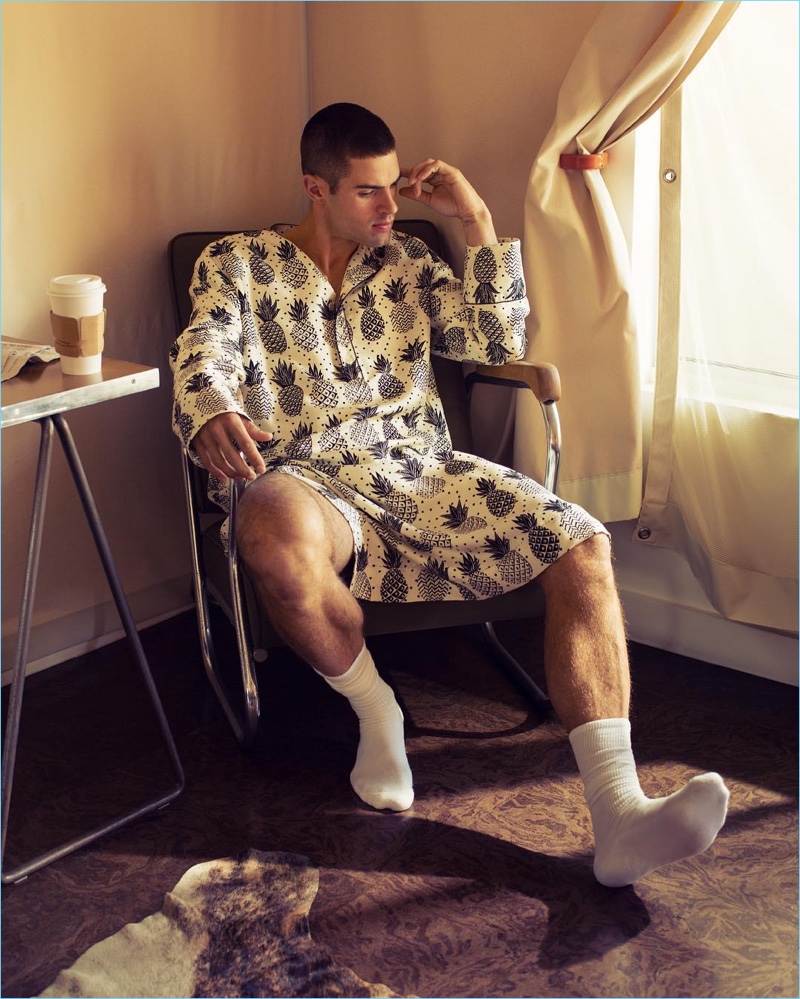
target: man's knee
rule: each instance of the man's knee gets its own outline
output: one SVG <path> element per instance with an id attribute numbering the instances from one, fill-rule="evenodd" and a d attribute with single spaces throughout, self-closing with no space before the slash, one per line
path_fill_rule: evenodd
<path id="1" fill-rule="evenodd" d="M 264 579 L 284 580 L 288 583 L 297 578 L 305 578 L 309 567 L 324 561 L 326 557 L 327 536 L 325 520 L 318 506 L 302 493 L 295 495 L 281 483 L 276 482 L 246 489 L 237 512 L 236 535 L 239 553 L 249 570 Z"/>
<path id="2" fill-rule="evenodd" d="M 567 552 L 540 575 L 539 580 L 545 593 L 575 589 L 584 592 L 591 588 L 616 589 L 613 566 L 610 538 L 605 533 L 598 533 L 581 542 Z"/>

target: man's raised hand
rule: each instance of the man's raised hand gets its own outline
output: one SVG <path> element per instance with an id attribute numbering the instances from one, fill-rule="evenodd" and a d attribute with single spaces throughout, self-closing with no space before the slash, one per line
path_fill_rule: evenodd
<path id="1" fill-rule="evenodd" d="M 464 226 L 467 242 L 476 245 L 494 243 L 497 239 L 490 214 L 486 205 L 460 170 L 438 159 L 429 158 L 417 163 L 413 168 L 401 168 L 400 175 L 408 180 L 408 185 L 399 189 L 398 193 L 405 198 L 422 203 L 443 216 L 459 218 Z M 428 184 L 429 190 L 422 186 Z"/>

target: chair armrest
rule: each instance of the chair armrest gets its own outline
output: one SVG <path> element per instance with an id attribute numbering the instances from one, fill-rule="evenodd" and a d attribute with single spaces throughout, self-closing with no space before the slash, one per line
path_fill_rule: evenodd
<path id="1" fill-rule="evenodd" d="M 475 381 L 529 388 L 540 403 L 546 404 L 556 402 L 560 399 L 561 389 L 558 369 L 552 364 L 544 362 L 532 362 L 520 360 L 500 365 L 479 365 L 468 378 Z"/>

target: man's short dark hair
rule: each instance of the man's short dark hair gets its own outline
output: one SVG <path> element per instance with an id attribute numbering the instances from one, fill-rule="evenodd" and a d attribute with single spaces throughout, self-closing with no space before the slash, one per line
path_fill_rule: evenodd
<path id="1" fill-rule="evenodd" d="M 371 158 L 385 155 L 394 151 L 396 147 L 394 136 L 381 118 L 359 105 L 350 103 L 336 103 L 323 108 L 311 117 L 304 128 L 301 139 L 301 165 L 303 173 L 322 177 L 335 193 L 339 182 L 349 172 L 349 160 Z"/>

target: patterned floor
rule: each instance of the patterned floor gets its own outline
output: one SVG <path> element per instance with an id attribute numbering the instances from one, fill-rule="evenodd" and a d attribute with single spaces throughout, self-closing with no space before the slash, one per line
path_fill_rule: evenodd
<path id="1" fill-rule="evenodd" d="M 249 755 L 237 749 L 201 671 L 193 620 L 185 615 L 146 631 L 145 643 L 187 771 L 187 789 L 173 805 L 3 890 L 2 995 L 22 997 L 37 993 L 92 943 L 159 909 L 165 893 L 191 865 L 253 848 L 304 853 L 320 866 L 320 889 L 311 911 L 312 936 L 361 977 L 419 997 L 516 996 L 797 996 L 797 690 L 787 686 L 633 645 L 634 737 L 644 790 L 658 795 L 706 768 L 722 772 L 732 792 L 729 821 L 710 853 L 655 873 L 629 889 L 603 889 L 591 876 L 589 821 L 570 749 L 556 721 L 537 722 L 514 687 L 498 672 L 473 628 L 372 640 L 375 658 L 402 700 L 418 799 L 405 815 L 381 815 L 359 806 L 347 783 L 357 729 L 346 704 L 287 653 L 275 653 L 260 671 L 265 702 L 262 735 Z M 124 646 L 113 646 L 29 680 L 7 857 L 13 863 L 147 794 L 168 778 L 128 670 Z M 540 683 L 540 633 L 536 623 L 498 625 L 498 632 Z"/>

